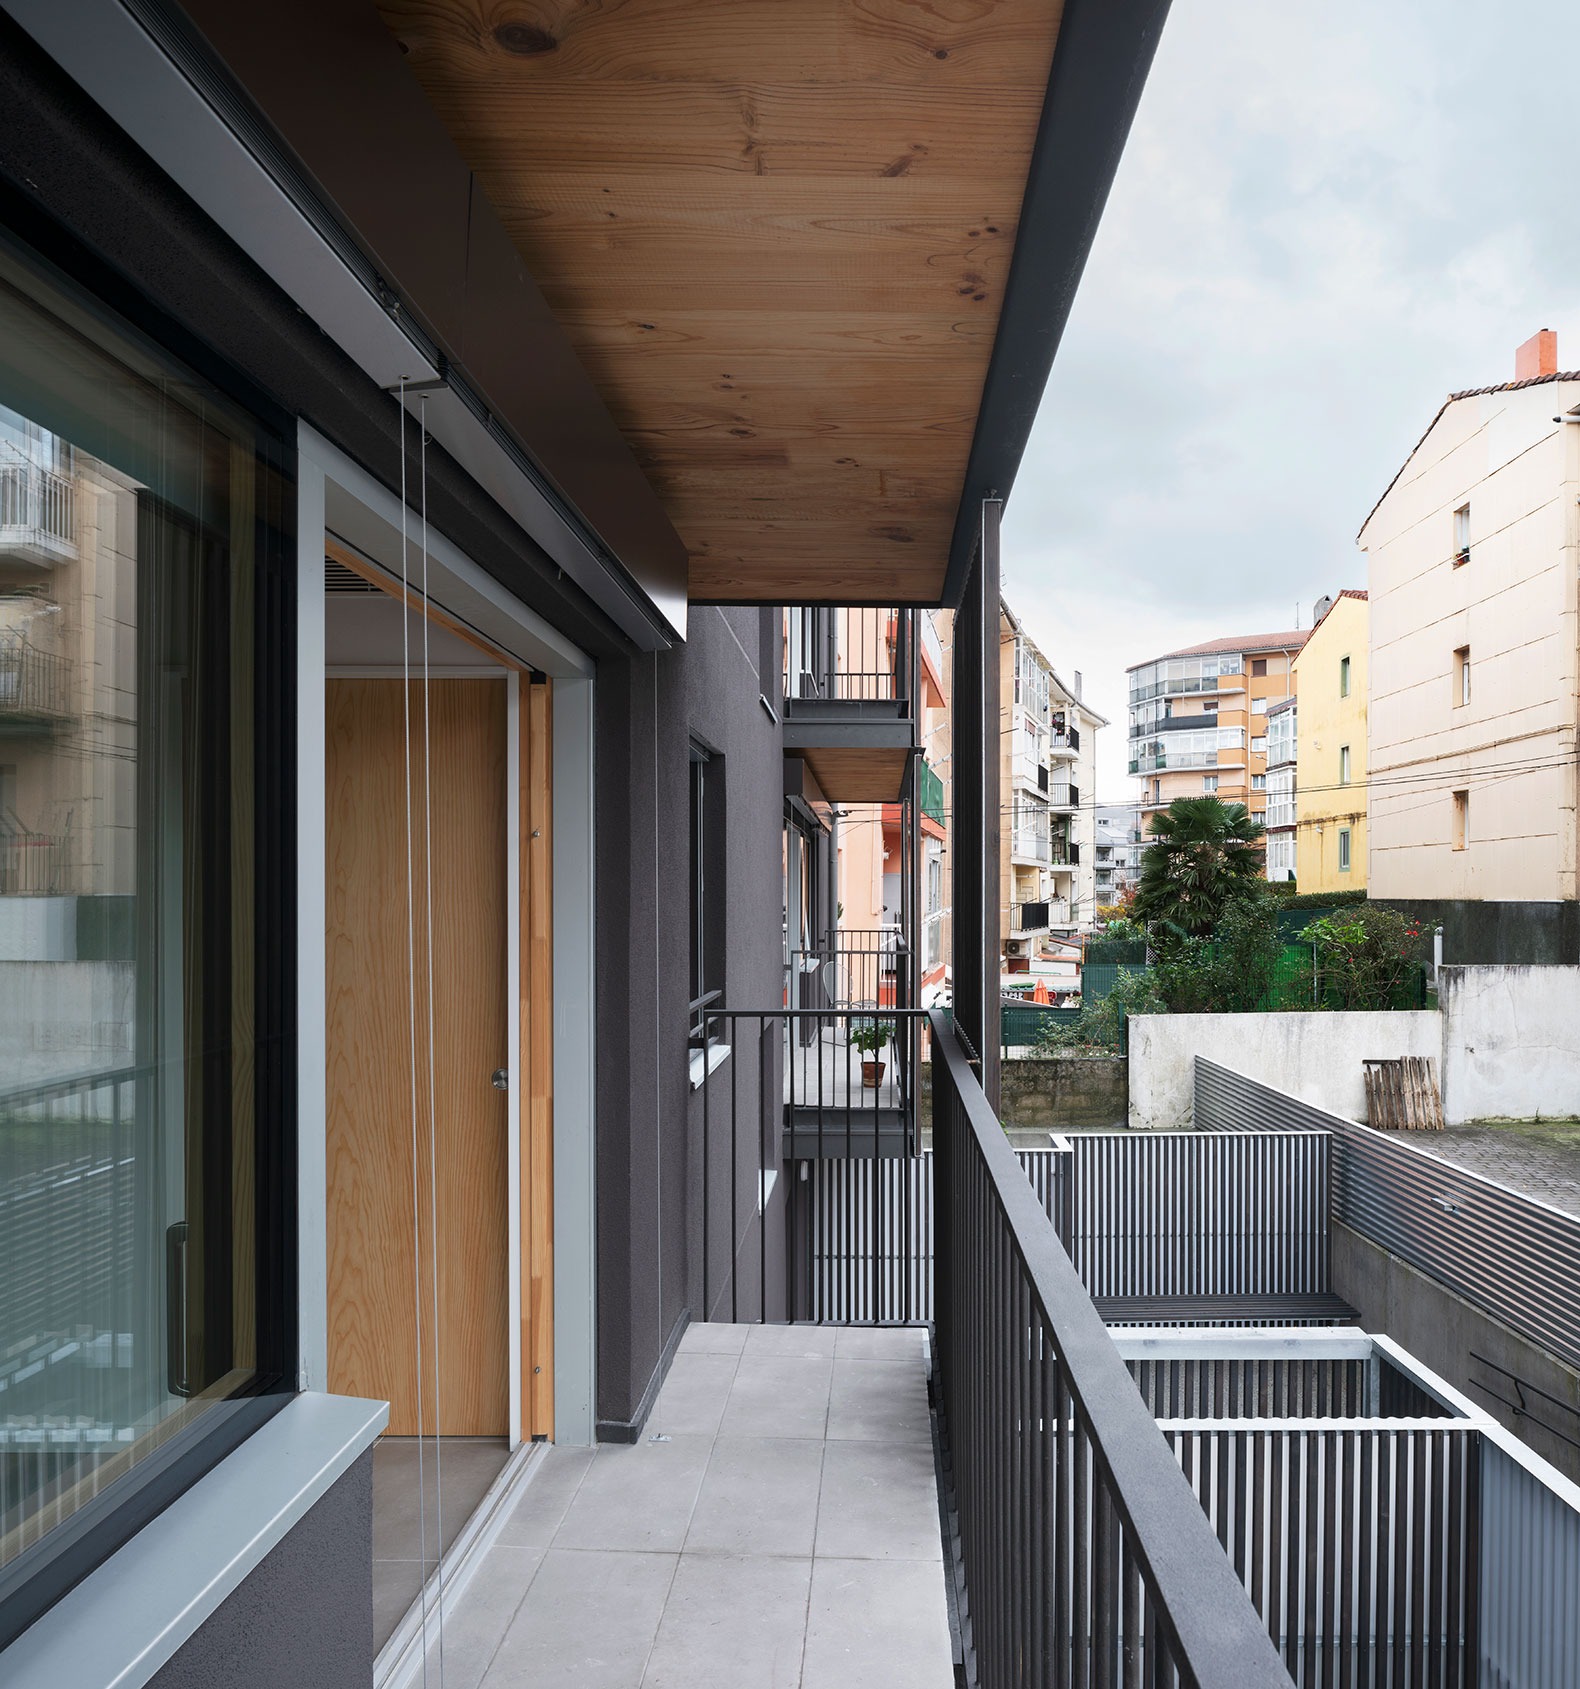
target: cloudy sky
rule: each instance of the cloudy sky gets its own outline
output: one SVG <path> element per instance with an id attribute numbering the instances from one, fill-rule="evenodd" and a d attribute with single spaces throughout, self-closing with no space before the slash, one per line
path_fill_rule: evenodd
<path id="1" fill-rule="evenodd" d="M 1580 138 L 1564 71 L 1580 50 L 1580 3 L 1554 0 L 1176 0 L 1005 519 L 1005 591 L 1059 671 L 1082 670 L 1087 699 L 1113 722 L 1099 738 L 1101 796 L 1132 796 L 1125 765 L 1125 667 L 1196 639 L 1294 626 L 1321 593 L 1366 583 L 1354 534 L 1448 391 L 1512 379 L 1514 347 L 1540 327 L 1558 331 L 1560 368 L 1580 368 Z"/>

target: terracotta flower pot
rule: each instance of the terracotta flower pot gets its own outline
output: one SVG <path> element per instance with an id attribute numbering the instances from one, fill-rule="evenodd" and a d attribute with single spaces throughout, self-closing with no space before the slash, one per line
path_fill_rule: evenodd
<path id="1" fill-rule="evenodd" d="M 886 1065 L 884 1061 L 879 1059 L 863 1060 L 862 1067 L 863 1086 L 867 1088 L 876 1088 L 881 1085 Z"/>

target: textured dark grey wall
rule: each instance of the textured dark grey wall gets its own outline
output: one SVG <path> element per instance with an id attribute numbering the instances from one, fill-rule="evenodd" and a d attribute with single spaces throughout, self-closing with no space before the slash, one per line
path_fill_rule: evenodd
<path id="1" fill-rule="evenodd" d="M 1573 902 L 1499 902 L 1475 900 L 1436 900 L 1388 898 L 1385 903 L 1419 920 L 1427 931 L 1439 924 L 1444 927 L 1444 963 L 1459 965 L 1547 965 L 1580 963 L 1580 904 Z"/>
<path id="2" fill-rule="evenodd" d="M 371 1684 L 374 1653 L 372 1621 L 372 1449 L 347 1471 L 150 1682 L 150 1689 L 362 1689 Z"/>
<path id="3" fill-rule="evenodd" d="M 758 701 L 763 694 L 778 708 L 778 645 L 764 633 L 761 610 L 693 607 L 684 649 L 599 665 L 596 690 L 598 1093 L 598 1422 L 603 1438 L 632 1436 L 649 1403 L 665 1351 L 682 1319 L 705 1317 L 701 1265 L 701 1093 L 690 1092 L 687 1017 L 689 994 L 689 745 L 693 736 L 721 758 L 727 794 L 724 892 L 725 996 L 729 1006 L 772 1009 L 782 1001 L 782 740 L 779 726 Z M 756 1183 L 759 1075 L 756 1048 L 739 1050 L 710 1080 L 709 1119 L 715 1155 L 726 1156 L 731 1085 L 739 1096 L 743 1203 Z M 727 1279 L 714 1256 L 706 1298 L 715 1316 L 729 1317 Z M 762 1299 L 754 1264 L 739 1306 L 743 1317 L 758 1317 Z M 782 1278 L 783 1230 L 771 1231 L 768 1253 Z M 750 1265 L 762 1256 L 754 1229 L 744 1253 Z"/>

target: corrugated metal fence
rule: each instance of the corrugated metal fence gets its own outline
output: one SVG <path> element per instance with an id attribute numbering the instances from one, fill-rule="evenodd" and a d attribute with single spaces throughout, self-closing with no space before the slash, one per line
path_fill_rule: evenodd
<path id="1" fill-rule="evenodd" d="M 1332 1114 L 1198 1056 L 1195 1065 L 1195 1118 L 1199 1126 L 1222 1132 L 1282 1130 L 1331 1133 L 1333 1142 L 1333 1216 L 1572 1366 L 1580 1366 L 1580 1220 L 1437 1157 L 1423 1147 Z"/>
<path id="2" fill-rule="evenodd" d="M 1016 1154 L 1091 1295 L 1095 1297 L 1324 1294 L 1329 1288 L 1327 1213 L 1329 1197 L 1328 1139 L 1309 1131 L 1259 1133 L 1086 1134 L 1060 1139 L 1054 1149 L 1020 1149 Z M 796 1170 L 792 1236 L 806 1240 L 798 1272 L 797 1318 L 835 1322 L 905 1322 L 932 1318 L 932 1155 L 805 1161 Z"/>
<path id="3" fill-rule="evenodd" d="M 1564 1479 L 1506 1431 L 1483 1418 L 1457 1465 L 1441 1426 L 1422 1427 L 1389 1454 L 1394 1470 L 1426 1472 L 1429 1481 L 1394 1496 L 1386 1527 L 1372 1530 L 1373 1584 L 1429 1644 L 1424 1655 L 1401 1649 L 1397 1625 L 1383 1650 L 1380 1631 L 1368 1676 L 1357 1653 L 1343 1682 L 1476 1683 L 1483 1689 L 1574 1689 L 1580 1682 L 1580 1488 Z M 1417 1148 L 1322 1110 L 1214 1063 L 1196 1058 L 1196 1121 L 1217 1131 L 1258 1131 L 1270 1125 L 1332 1135 L 1335 1216 L 1564 1359 L 1580 1360 L 1580 1223 Z M 1446 1619 L 1454 1584 L 1427 1578 L 1418 1597 L 1408 1556 L 1427 1546 L 1446 1497 L 1443 1546 L 1463 1559 L 1471 1547 L 1450 1541 L 1456 1495 L 1479 1543 L 1477 1600 L 1465 1608 L 1464 1661 L 1456 1653 Z M 1406 1585 L 1381 1592 L 1379 1555 L 1385 1549 L 1396 1571 L 1404 1554 Z M 1322 1500 L 1314 1519 L 1317 1541 L 1326 1542 Z M 1381 1422 L 1397 1438 L 1411 1421 Z M 1300 1683 L 1329 1681 L 1294 1671 Z M 1402 1399 L 1390 1411 L 1415 1411 Z M 1329 1587 L 1320 1568 L 1316 1588 Z M 1433 1656 L 1434 1637 L 1445 1651 Z"/>

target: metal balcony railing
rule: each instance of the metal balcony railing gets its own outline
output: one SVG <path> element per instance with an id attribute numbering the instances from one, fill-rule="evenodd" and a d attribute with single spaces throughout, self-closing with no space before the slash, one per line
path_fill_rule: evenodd
<path id="1" fill-rule="evenodd" d="M 1055 750 L 1065 750 L 1078 753 L 1080 746 L 1080 735 L 1077 729 L 1072 728 L 1064 731 L 1055 731 L 1051 736 L 1051 747 Z"/>
<path id="2" fill-rule="evenodd" d="M 1290 1682 L 1264 1626 L 1094 1307 L 984 1096 L 954 1031 L 935 1015 L 933 1025 L 935 1329 L 946 1468 L 952 1482 L 964 1587 L 958 1592 L 970 1663 L 984 1689 L 1017 1684 L 1182 1684 L 1207 1689 L 1288 1689 Z"/>
<path id="3" fill-rule="evenodd" d="M 0 629 L 0 721 L 13 722 L 62 720 L 70 711 L 70 670 L 67 657 L 35 647 L 21 628 Z"/>
<path id="4" fill-rule="evenodd" d="M 0 831 L 0 896 L 54 896 L 63 893 L 66 877 L 66 840 L 23 830 Z"/>
<path id="5" fill-rule="evenodd" d="M 840 929 L 825 935 L 820 944 L 790 952 L 791 979 L 799 981 L 798 993 L 786 1005 L 792 1008 L 841 1009 L 903 1006 L 912 953 L 901 926 L 892 925 L 876 929 Z"/>
<path id="6" fill-rule="evenodd" d="M 1081 799 L 1079 787 L 1072 782 L 1052 782 L 1049 791 L 1049 805 L 1054 808 L 1079 808 Z"/>
<path id="7" fill-rule="evenodd" d="M 1044 932 L 1050 925 L 1050 905 L 1047 900 L 1022 902 L 1014 906 L 1014 932 L 1022 934 Z"/>
<path id="8" fill-rule="evenodd" d="M 912 668 L 916 659 L 915 613 L 908 608 L 810 607 L 789 608 L 785 614 L 785 652 L 784 695 L 787 700 L 864 701 L 906 701 L 912 697 Z"/>
<path id="9" fill-rule="evenodd" d="M 17 458 L 0 463 L 0 555 L 19 552 L 37 562 L 70 557 L 75 554 L 75 488 L 71 479 L 27 459 Z"/>

